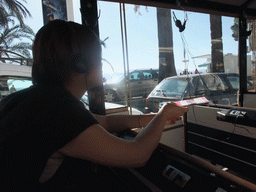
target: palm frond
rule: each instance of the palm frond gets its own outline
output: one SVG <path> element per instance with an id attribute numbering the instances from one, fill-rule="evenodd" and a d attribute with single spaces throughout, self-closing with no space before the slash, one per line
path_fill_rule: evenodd
<path id="1" fill-rule="evenodd" d="M 104 61 L 109 64 L 113 72 L 114 72 L 114 69 L 111 63 L 105 59 L 103 58 L 102 57 L 102 61 Z"/>
<path id="2" fill-rule="evenodd" d="M 142 16 L 142 15 L 140 11 L 140 7 L 142 6 L 138 5 L 134 5 L 134 12 L 137 13 L 138 13 L 138 15 Z M 145 8 L 146 12 L 148 12 L 148 8 L 146 5 Z"/>
<path id="3" fill-rule="evenodd" d="M 100 40 L 101 45 L 105 48 L 106 48 L 106 43 L 105 42 L 108 38 L 109 40 L 109 37 L 107 37 L 103 40 Z"/>
<path id="4" fill-rule="evenodd" d="M 18 58 L 16 57 L 21 58 L 21 56 L 27 58 L 31 58 L 32 53 L 31 48 L 32 50 L 32 40 L 34 39 L 34 35 L 35 35 L 33 31 L 29 26 L 20 24 L 18 25 L 12 25 L 13 20 L 10 19 L 8 25 L 5 27 L 0 28 L 0 44 L 1 54 L 9 57 Z M 30 41 L 31 42 L 24 41 L 24 39 L 29 39 Z M 7 51 L 2 51 L 2 50 L 6 50 Z"/>
<path id="5" fill-rule="evenodd" d="M 32 17 L 30 13 L 26 7 L 21 3 L 17 0 L 1 0 L 1 3 L 5 5 L 8 9 L 10 13 L 16 16 L 19 21 L 21 25 L 24 25 L 23 18 Z M 26 0 L 21 0 L 26 3 L 27 3 Z"/>
<path id="6" fill-rule="evenodd" d="M 7 13 L 5 9 L 3 8 L 5 7 L 0 6 L 0 26 L 6 26 L 8 23 L 7 17 Z"/>

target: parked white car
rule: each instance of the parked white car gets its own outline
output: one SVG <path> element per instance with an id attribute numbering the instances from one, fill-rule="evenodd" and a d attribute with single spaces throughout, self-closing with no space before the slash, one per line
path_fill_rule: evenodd
<path id="1" fill-rule="evenodd" d="M 31 76 L 32 68 L 31 66 L 18 65 L 9 63 L 0 63 L 0 100 L 10 94 L 14 92 L 28 87 L 32 85 L 32 79 L 31 81 L 32 74 Z"/>
<path id="2" fill-rule="evenodd" d="M 11 64 L 0 63 L 0 100 L 10 94 L 16 91 L 17 91 L 30 87 L 32 84 L 32 75 L 31 70 L 32 72 L 32 68 L 31 66 L 27 66 Z M 105 102 L 105 106 L 106 110 L 115 110 L 118 112 L 114 114 L 128 114 L 130 109 L 126 106 L 112 103 Z M 82 99 L 81 99 L 87 108 L 89 108 L 89 100 L 88 98 L 85 94 Z M 134 108 L 132 108 L 132 114 L 143 114 L 142 112 Z M 116 110 L 116 109 L 120 109 L 121 110 Z"/>

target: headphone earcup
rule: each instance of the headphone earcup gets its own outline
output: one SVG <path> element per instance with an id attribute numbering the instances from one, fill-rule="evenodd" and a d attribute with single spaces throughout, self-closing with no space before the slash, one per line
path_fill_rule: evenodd
<path id="1" fill-rule="evenodd" d="M 70 60 L 72 67 L 76 72 L 81 73 L 86 73 L 88 70 L 88 66 L 87 66 L 88 64 L 85 57 L 82 53 L 78 53 L 76 54 L 72 54 Z"/>

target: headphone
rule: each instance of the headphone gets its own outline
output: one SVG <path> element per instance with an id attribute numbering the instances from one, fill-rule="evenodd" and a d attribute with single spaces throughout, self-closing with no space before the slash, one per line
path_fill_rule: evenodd
<path id="1" fill-rule="evenodd" d="M 88 62 L 86 57 L 85 54 L 80 51 L 77 53 L 71 54 L 69 62 L 72 68 L 75 72 L 82 73 L 86 73 L 88 71 L 89 67 L 89 62 Z M 79 46 L 80 44 L 76 35 L 74 35 L 75 41 L 78 46 L 80 47 L 82 46 Z M 73 30 L 74 32 L 73 24 L 70 22 L 68 23 L 72 25 L 69 25 L 72 31 Z M 72 50 L 72 49 L 73 48 L 69 49 Z"/>
<path id="2" fill-rule="evenodd" d="M 70 62 L 74 71 L 80 73 L 86 73 L 88 70 L 88 63 L 86 58 L 85 55 L 80 52 L 79 53 L 73 54 L 72 54 L 70 58 Z"/>

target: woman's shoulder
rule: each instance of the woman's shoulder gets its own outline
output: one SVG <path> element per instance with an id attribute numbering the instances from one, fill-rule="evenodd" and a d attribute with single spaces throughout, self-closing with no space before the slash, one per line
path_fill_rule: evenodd
<path id="1" fill-rule="evenodd" d="M 31 87 L 15 92 L 2 99 L 0 102 L 0 110 L 1 110 L 8 105 L 14 105 L 20 102 L 26 98 L 27 98 L 27 94 L 28 96 L 29 94 L 34 88 L 32 85 Z"/>

